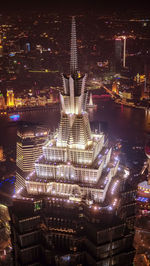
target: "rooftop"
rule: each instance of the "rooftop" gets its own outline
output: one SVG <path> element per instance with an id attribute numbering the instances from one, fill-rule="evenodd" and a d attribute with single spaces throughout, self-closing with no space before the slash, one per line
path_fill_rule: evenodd
<path id="1" fill-rule="evenodd" d="M 36 125 L 35 123 L 35 125 L 31 123 L 32 124 L 28 123 L 25 123 L 27 124 L 20 125 L 19 129 L 18 127 L 17 135 L 22 138 L 31 138 L 43 136 L 47 136 L 49 131 L 45 126 Z"/>
<path id="2" fill-rule="evenodd" d="M 150 193 L 150 185 L 149 185 L 147 180 L 144 181 L 138 184 L 138 189 L 143 190 L 149 191 Z"/>

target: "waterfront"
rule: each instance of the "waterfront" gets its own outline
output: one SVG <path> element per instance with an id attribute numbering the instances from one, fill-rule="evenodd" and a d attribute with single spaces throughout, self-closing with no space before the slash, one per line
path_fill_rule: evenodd
<path id="1" fill-rule="evenodd" d="M 97 103 L 97 109 L 89 109 L 88 111 L 91 124 L 92 123 L 97 124 L 104 121 L 107 126 L 108 130 L 108 135 L 110 140 L 120 140 L 124 142 L 126 147 L 139 146 L 144 146 L 148 133 L 150 133 L 150 112 L 146 111 L 142 109 L 137 109 L 116 104 L 111 98 L 100 99 L 97 95 L 93 95 L 93 100 L 96 105 Z M 53 131 L 57 128 L 60 118 L 60 107 L 40 110 L 34 110 L 26 112 L 19 112 L 20 117 L 19 120 L 22 121 L 28 121 L 32 122 L 45 124 Z M 18 125 L 18 121 L 11 121 L 8 114 L 7 116 L 0 116 L 0 145 L 2 145 L 4 149 L 4 153 L 10 151 L 12 152 L 11 156 L 15 158 L 16 140 L 16 134 Z"/>
<path id="2" fill-rule="evenodd" d="M 45 108 L 37 110 L 32 110 L 23 112 L 19 112 L 20 117 L 18 121 L 14 121 L 9 118 L 9 114 L 0 117 L 0 129 L 1 127 L 0 134 L 0 145 L 4 145 L 4 149 L 11 146 L 15 144 L 16 140 L 16 136 L 17 128 L 19 122 L 20 121 L 28 121 L 38 123 L 47 124 L 50 128 L 52 130 L 57 126 L 59 121 L 60 111 L 59 106 L 56 107 L 58 108 L 45 109 Z"/>
<path id="3" fill-rule="evenodd" d="M 150 112 L 146 111 L 142 109 L 137 109 L 116 104 L 110 99 L 101 99 L 94 97 L 94 101 L 97 105 L 97 109 L 92 109 L 88 110 L 89 116 L 91 122 L 96 122 L 105 121 L 108 125 L 108 133 L 110 137 L 119 138 L 135 143 L 138 142 L 144 143 L 146 137 L 146 133 L 150 133 Z M 20 121 L 28 121 L 40 123 L 47 124 L 51 130 L 54 130 L 58 125 L 60 117 L 60 107 L 56 108 L 52 108 L 47 110 L 46 109 L 42 110 L 34 110 L 26 112 L 20 112 Z M 16 139 L 17 122 L 11 121 L 8 114 L 7 116 L 0 116 L 0 145 L 4 145 L 4 147 L 10 146 L 15 143 Z"/>

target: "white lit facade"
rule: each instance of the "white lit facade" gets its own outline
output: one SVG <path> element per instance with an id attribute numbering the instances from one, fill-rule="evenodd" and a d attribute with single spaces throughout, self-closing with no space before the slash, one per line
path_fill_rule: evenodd
<path id="1" fill-rule="evenodd" d="M 48 131 L 44 128 L 26 125 L 23 126 L 18 130 L 17 135 L 16 157 L 16 182 L 15 187 L 16 185 L 16 191 L 22 187 L 22 186 L 25 187 L 25 177 L 34 169 L 34 165 L 37 158 L 42 154 L 42 150 L 43 144 L 45 141 L 48 135 Z"/>
<path id="2" fill-rule="evenodd" d="M 119 159 L 115 150 L 109 143 L 104 133 L 96 129 L 92 133 L 86 109 L 87 93 L 85 85 L 86 74 L 85 76 L 78 71 L 77 64 L 76 29 L 75 20 L 76 19 L 72 18 L 70 74 L 71 75 L 62 75 L 63 79 L 63 92 L 60 93 L 61 105 L 61 117 L 58 129 L 42 146 L 42 153 L 35 161 L 34 169 L 28 175 L 24 180 L 26 186 L 19 188 L 13 196 L 13 206 L 10 206 L 9 210 L 11 218 L 14 261 L 15 265 L 85 265 L 89 266 L 106 265 L 131 265 L 133 261 L 134 251 L 132 247 L 133 234 L 131 225 L 134 218 L 134 193 L 126 183 L 129 175 L 129 169 L 118 163 Z"/>
<path id="3" fill-rule="evenodd" d="M 60 93 L 61 109 L 61 117 L 59 127 L 57 132 L 43 147 L 43 153 L 35 163 L 35 169 L 26 179 L 26 187 L 29 194 L 35 195 L 39 194 L 61 198 L 60 197 L 82 201 L 83 199 L 95 203 L 102 203 L 105 199 L 106 194 L 109 188 L 111 182 L 118 172 L 119 160 L 112 155 L 112 148 L 109 146 L 105 136 L 102 132 L 97 134 L 92 132 L 91 131 L 88 115 L 86 111 L 87 93 L 85 86 L 86 75 L 82 75 L 77 69 L 77 55 L 75 21 L 73 17 L 72 22 L 71 47 L 71 58 L 70 75 L 62 75 L 63 81 L 63 93 Z"/>

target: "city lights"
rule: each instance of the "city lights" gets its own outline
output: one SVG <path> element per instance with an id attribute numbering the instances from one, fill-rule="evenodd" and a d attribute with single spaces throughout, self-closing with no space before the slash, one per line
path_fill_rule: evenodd
<path id="1" fill-rule="evenodd" d="M 134 252 L 131 243 L 133 236 L 132 220 L 134 219 L 135 191 L 130 185 L 130 169 L 123 165 L 121 145 L 113 144 L 113 131 L 110 141 L 108 137 L 108 130 L 102 127 L 101 124 L 92 126 L 97 118 L 95 113 L 91 120 L 88 108 L 93 108 L 94 112 L 106 111 L 102 104 L 98 110 L 94 110 L 93 100 L 94 96 L 92 87 L 88 105 L 88 88 L 86 84 L 87 75 L 78 70 L 77 44 L 83 47 L 82 39 L 76 37 L 76 26 L 75 17 L 72 17 L 71 34 L 70 69 L 67 74 L 62 74 L 63 87 L 54 87 L 59 90 L 60 102 L 60 113 L 49 113 L 48 120 L 46 111 L 42 122 L 51 123 L 49 128 L 37 126 L 33 127 L 25 125 L 20 127 L 17 133 L 16 169 L 16 182 L 15 186 L 16 192 L 12 197 L 14 203 L 10 206 L 14 259 L 18 263 L 29 265 L 39 263 L 42 257 L 43 264 L 57 264 L 61 265 L 68 262 L 73 265 L 78 264 L 91 265 L 110 264 L 127 265 L 127 257 L 131 265 Z M 51 71 L 49 57 L 51 53 L 53 58 L 60 57 L 60 48 L 53 36 L 53 31 L 49 32 L 48 27 L 45 32 L 41 30 L 39 43 L 35 43 L 35 55 L 38 54 L 38 61 L 33 60 L 34 56 L 32 49 L 33 44 L 30 40 L 30 35 L 25 40 L 25 52 L 22 60 L 27 62 L 22 62 L 17 54 L 9 51 L 9 59 L 13 61 L 13 67 L 19 71 L 26 71 L 33 83 L 28 90 L 28 96 L 24 105 L 45 106 L 51 102 L 47 100 L 48 86 L 51 94 L 50 85 L 45 85 L 43 96 L 40 90 L 42 75 L 46 76 L 45 81 L 52 77 L 49 75 L 59 70 Z M 149 203 L 148 198 L 150 192 L 148 186 L 141 182 L 138 186 L 140 193 L 136 200 L 140 205 Z M 16 104 L 24 104 L 15 98 L 13 90 L 7 90 L 7 109 L 16 108 Z M 111 84 L 106 76 L 108 90 L 104 84 L 100 76 L 96 85 L 101 85 L 105 91 L 113 97 L 114 93 L 111 89 Z M 41 13 L 39 20 L 35 20 L 33 24 L 37 30 L 39 21 L 44 21 L 43 25 L 50 22 Z M 106 68 L 109 72 L 110 64 L 109 59 L 105 59 L 105 64 L 96 63 L 96 67 Z M 123 72 L 126 68 L 126 35 L 124 38 Z M 28 64 L 27 57 L 31 57 L 35 64 L 39 61 L 39 69 Z M 54 20 L 58 30 L 61 24 L 59 15 Z M 98 51 L 97 46 L 91 46 L 91 56 Z M 46 41 L 46 48 L 41 43 L 40 38 Z M 35 119 L 39 121 L 41 117 L 36 114 Z M 35 72 L 37 80 L 33 79 Z M 51 129 L 57 126 L 53 133 Z M 93 66 L 89 74 L 93 73 Z M 69 50 L 63 55 L 67 56 Z M 24 31 L 20 38 L 25 35 Z M 115 119 L 110 122 L 114 123 Z M 110 108 L 108 101 L 108 109 Z"/>
<path id="2" fill-rule="evenodd" d="M 111 193 L 112 194 L 114 194 L 116 191 L 119 184 L 119 180 L 116 180 L 112 186 Z"/>
<path id="3" fill-rule="evenodd" d="M 19 114 L 13 114 L 15 115 L 10 115 L 9 118 L 14 121 L 15 121 L 19 120 L 20 116 Z"/>

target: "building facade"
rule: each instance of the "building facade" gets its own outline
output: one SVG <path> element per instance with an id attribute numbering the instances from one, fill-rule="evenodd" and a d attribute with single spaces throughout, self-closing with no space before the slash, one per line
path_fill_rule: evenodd
<path id="1" fill-rule="evenodd" d="M 15 104 L 14 93 L 12 89 L 10 90 L 11 89 L 7 90 L 7 107 L 14 107 Z"/>
<path id="2" fill-rule="evenodd" d="M 18 128 L 17 135 L 16 156 L 16 182 L 15 186 L 17 192 L 22 186 L 25 187 L 25 179 L 27 176 L 34 168 L 35 161 L 38 159 L 42 152 L 42 148 L 43 144 L 46 140 L 48 137 L 48 131 L 45 127 L 37 126 L 33 124 L 29 124 L 25 123 Z"/>
<path id="3" fill-rule="evenodd" d="M 135 227 L 135 232 L 134 245 L 136 249 L 135 264 L 136 266 L 143 265 L 150 265 L 150 143 L 148 143 L 145 148 L 145 152 L 147 156 L 147 159 L 145 163 L 141 172 L 141 176 L 145 176 L 145 180 L 144 180 L 138 184 L 136 201 L 137 205 L 137 213 Z"/>

